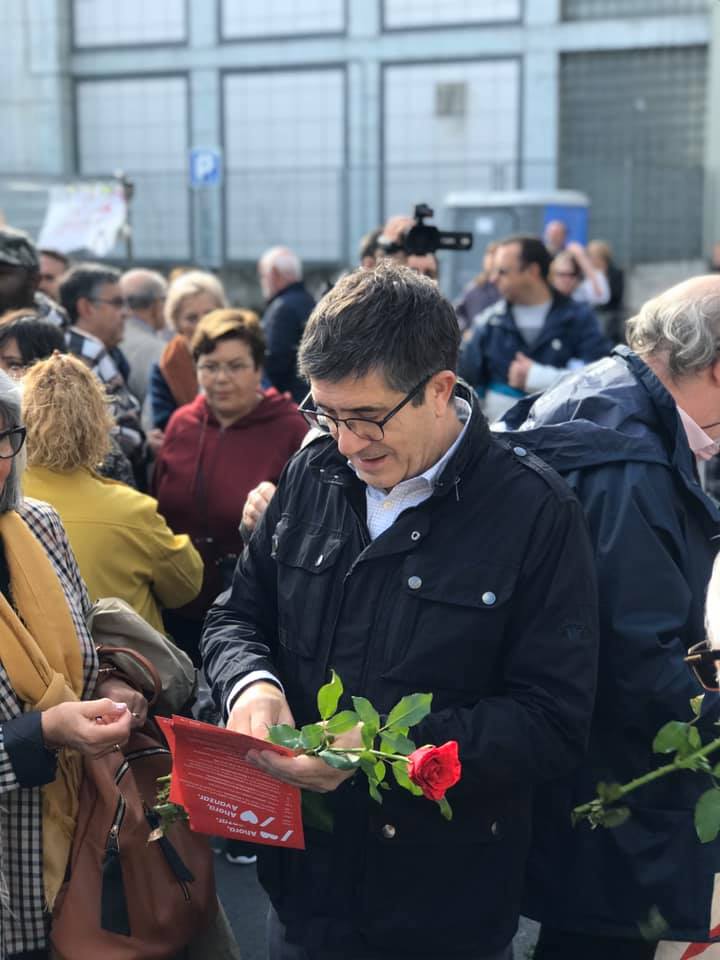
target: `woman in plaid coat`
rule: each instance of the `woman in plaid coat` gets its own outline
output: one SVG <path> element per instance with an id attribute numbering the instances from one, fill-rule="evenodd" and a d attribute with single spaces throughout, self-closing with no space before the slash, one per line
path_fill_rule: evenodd
<path id="1" fill-rule="evenodd" d="M 64 878 L 77 812 L 82 753 L 97 756 L 127 741 L 132 724 L 143 724 L 147 706 L 143 696 L 118 679 L 99 670 L 96 654 L 84 621 L 90 602 L 58 516 L 46 503 L 20 499 L 19 456 L 26 434 L 20 423 L 19 397 L 11 380 L 0 372 L 0 957 L 15 960 L 43 960 L 47 956 L 48 932 L 53 903 Z"/>

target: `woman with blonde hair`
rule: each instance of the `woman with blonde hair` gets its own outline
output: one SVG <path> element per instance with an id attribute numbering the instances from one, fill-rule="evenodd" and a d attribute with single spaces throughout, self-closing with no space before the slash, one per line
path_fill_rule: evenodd
<path id="1" fill-rule="evenodd" d="M 196 597 L 202 582 L 202 560 L 186 535 L 175 535 L 157 511 L 157 501 L 125 485 L 101 477 L 96 471 L 108 449 L 108 431 L 112 421 L 101 385 L 84 364 L 72 355 L 55 355 L 34 365 L 24 377 L 23 414 L 28 431 L 27 455 L 28 465 L 24 479 L 24 493 L 50 503 L 61 516 L 91 598 L 116 597 L 123 599 L 152 626 L 163 631 L 161 608 L 181 606 Z"/>
<path id="2" fill-rule="evenodd" d="M 166 347 L 158 363 L 152 365 L 150 377 L 150 397 L 153 427 L 162 431 L 176 408 L 193 401 L 198 388 L 190 345 L 193 334 L 201 317 L 212 310 L 227 306 L 227 299 L 221 283 L 214 275 L 203 271 L 193 270 L 181 274 L 170 283 L 165 304 L 165 320 L 168 327 L 175 330 L 176 334 Z"/>

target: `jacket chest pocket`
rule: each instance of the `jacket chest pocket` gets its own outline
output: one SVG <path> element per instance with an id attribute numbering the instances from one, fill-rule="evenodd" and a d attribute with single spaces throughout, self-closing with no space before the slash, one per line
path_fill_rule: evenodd
<path id="1" fill-rule="evenodd" d="M 417 689 L 478 690 L 492 685 L 494 672 L 500 670 L 503 640 L 511 606 L 510 602 L 517 574 L 499 564 L 443 565 L 433 558 L 409 555 L 405 560 L 399 573 L 399 595 L 392 618 L 393 635 L 387 638 L 384 677 Z"/>
<path id="2" fill-rule="evenodd" d="M 323 627 L 332 610 L 333 597 L 337 592 L 338 562 L 348 535 L 318 525 L 282 518 L 277 525 L 273 538 L 273 554 L 277 565 L 278 637 L 281 645 L 295 654 L 308 658 L 315 656 Z"/>

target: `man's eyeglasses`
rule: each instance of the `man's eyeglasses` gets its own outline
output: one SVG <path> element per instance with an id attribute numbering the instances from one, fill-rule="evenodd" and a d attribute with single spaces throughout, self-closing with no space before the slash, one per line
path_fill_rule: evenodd
<path id="1" fill-rule="evenodd" d="M 718 691 L 720 687 L 717 672 L 720 661 L 720 649 L 711 648 L 706 640 L 689 648 L 688 654 L 684 659 L 691 667 L 701 685 L 708 691 Z"/>
<path id="2" fill-rule="evenodd" d="M 103 303 L 112 306 L 117 309 L 125 308 L 126 302 L 123 297 L 119 297 L 107 298 L 96 297 L 88 298 L 90 302 L 97 303 Z"/>
<path id="3" fill-rule="evenodd" d="M 10 459 L 17 455 L 21 449 L 25 441 L 26 433 L 26 427 L 19 426 L 5 430 L 0 431 L 0 459 Z"/>
<path id="4" fill-rule="evenodd" d="M 310 426 L 337 437 L 339 430 L 340 424 L 344 424 L 347 429 L 360 438 L 369 441 L 382 441 L 384 437 L 384 426 L 425 387 L 433 375 L 431 374 L 422 379 L 388 414 L 379 421 L 365 418 L 337 418 L 321 411 L 306 408 L 306 404 L 312 401 L 312 396 L 309 392 L 300 405 L 300 411 Z"/>

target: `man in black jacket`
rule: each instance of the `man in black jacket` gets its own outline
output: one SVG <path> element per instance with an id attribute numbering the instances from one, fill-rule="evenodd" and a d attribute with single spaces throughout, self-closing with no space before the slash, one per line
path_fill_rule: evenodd
<path id="1" fill-rule="evenodd" d="M 575 768 L 583 754 L 593 701 L 596 651 L 596 596 L 587 536 L 579 505 L 563 482 L 521 446 L 492 437 L 471 390 L 455 379 L 460 334 L 453 309 L 430 280 L 388 262 L 373 272 L 358 271 L 342 279 L 320 303 L 307 324 L 300 351 L 300 368 L 311 384 L 308 418 L 325 432 L 292 459 L 235 572 L 231 589 L 219 598 L 207 617 L 203 646 L 206 672 L 232 729 L 265 738 L 268 724 L 316 721 L 315 695 L 334 667 L 344 682 L 346 694 L 366 696 L 383 714 L 404 694 L 432 692 L 432 713 L 410 732 L 419 744 L 458 740 L 464 776 L 450 794 L 455 818 L 443 821 L 435 805 L 396 788 L 384 793 L 382 807 L 370 799 L 362 777 L 333 769 L 317 758 L 254 754 L 258 766 L 282 780 L 322 795 L 333 824 L 331 833 L 307 827 L 305 852 L 267 848 L 260 852 L 260 877 L 271 898 L 271 960 L 508 958 L 516 926 L 535 786 Z M 349 747 L 361 743 L 358 729 L 344 735 Z"/>
<path id="2" fill-rule="evenodd" d="M 683 660 L 688 647 L 704 639 L 704 600 L 720 533 L 720 512 L 701 487 L 700 469 L 717 452 L 720 435 L 720 278 L 702 277 L 684 283 L 646 304 L 627 326 L 629 347 L 617 347 L 613 355 L 568 378 L 539 399 L 523 401 L 505 415 L 509 442 L 526 445 L 564 476 L 581 500 L 590 526 L 600 590 L 600 651 L 597 702 L 587 758 L 572 776 L 545 789 L 539 799 L 525 910 L 544 923 L 536 960 L 667 960 L 696 955 L 685 951 L 688 943 L 720 939 L 717 923 L 720 865 L 720 841 L 701 845 L 695 833 L 692 814 L 699 795 L 709 787 L 708 777 L 686 775 L 648 786 L 627 798 L 633 815 L 623 825 L 611 830 L 570 827 L 570 807 L 593 798 L 597 782 L 627 782 L 668 760 L 653 754 L 653 740 L 659 728 L 670 721 L 685 722 L 693 718 L 690 700 L 703 691 Z M 707 694 L 699 724 L 706 740 L 717 736 L 718 695 Z M 641 926 L 657 913 L 662 918 L 653 935 L 675 943 L 649 941 Z"/>
<path id="3" fill-rule="evenodd" d="M 294 252 L 284 247 L 274 247 L 265 252 L 258 263 L 258 276 L 267 305 L 262 320 L 267 346 L 264 370 L 272 385 L 281 392 L 289 391 L 298 404 L 307 391 L 307 385 L 297 374 L 297 351 L 306 321 L 316 303 L 302 282 L 302 264 Z"/>

